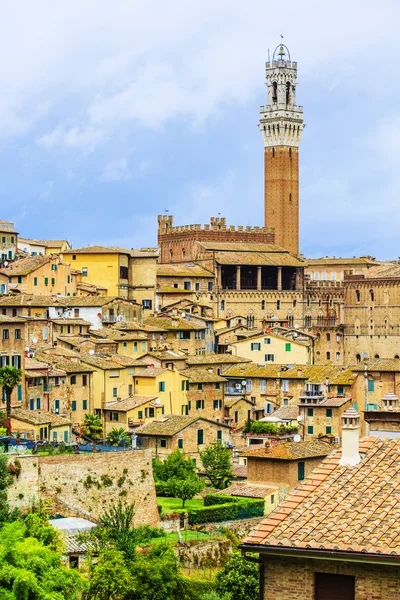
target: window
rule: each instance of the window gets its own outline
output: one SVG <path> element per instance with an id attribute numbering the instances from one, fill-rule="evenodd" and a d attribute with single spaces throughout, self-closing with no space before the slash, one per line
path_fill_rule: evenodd
<path id="1" fill-rule="evenodd" d="M 161 381 L 160 380 L 158 387 L 158 391 L 160 392 L 164 392 L 165 390 L 165 382 Z"/>
<path id="2" fill-rule="evenodd" d="M 288 406 L 289 404 L 289 398 L 288 400 L 287 398 L 283 400 L 283 404 L 284 406 Z"/>
<path id="3" fill-rule="evenodd" d="M 118 412 L 112 412 L 114 413 L 110 413 L 110 421 L 118 421 L 119 419 L 119 417 Z"/>
<path id="4" fill-rule="evenodd" d="M 291 350 L 291 343 L 286 343 L 285 346 L 285 350 L 286 352 L 290 352 Z"/>
<path id="5" fill-rule="evenodd" d="M 213 288 L 213 284 L 212 282 L 208 282 L 208 291 L 211 292 L 212 292 Z"/>
<path id="6" fill-rule="evenodd" d="M 326 426 L 326 434 L 331 434 L 332 432 L 332 427 L 330 426 Z"/>
<path id="7" fill-rule="evenodd" d="M 237 411 L 235 411 L 234 416 L 234 422 L 237 423 L 239 422 L 239 412 Z"/>
<path id="8" fill-rule="evenodd" d="M 127 342 L 123 342 L 123 348 L 126 349 L 127 349 Z"/>
<path id="9" fill-rule="evenodd" d="M 120 270 L 120 276 L 119 274 L 120 279 L 128 279 L 128 267 L 126 266 L 120 266 L 119 272 Z"/>
<path id="10" fill-rule="evenodd" d="M 82 408 L 83 410 L 87 410 L 87 400 L 82 400 Z"/>
<path id="11" fill-rule="evenodd" d="M 309 417 L 313 417 L 314 415 L 313 408 L 308 408 L 307 411 L 307 416 Z"/>
<path id="12" fill-rule="evenodd" d="M 60 410 L 60 401 L 59 399 L 55 399 L 54 402 L 54 410 L 55 412 L 59 412 Z"/>
<path id="13" fill-rule="evenodd" d="M 119 378 L 120 374 L 120 370 L 118 369 L 110 369 L 109 376 L 111 378 Z"/>
<path id="14" fill-rule="evenodd" d="M 305 463 L 304 461 L 300 461 L 299 463 L 298 461 L 298 479 L 299 481 L 303 481 L 305 478 Z"/>
<path id="15" fill-rule="evenodd" d="M 138 348 L 138 346 L 137 342 L 134 342 L 134 344 L 133 351 L 136 352 L 137 352 Z"/>
<path id="16" fill-rule="evenodd" d="M 264 338 L 264 344 L 271 344 L 271 338 Z"/>
<path id="17" fill-rule="evenodd" d="M 355 295 L 356 293 L 356 302 L 359 303 L 360 301 L 361 295 L 359 290 L 356 290 Z"/>
<path id="18" fill-rule="evenodd" d="M 148 342 L 145 341 L 141 342 L 141 348 L 142 352 L 145 352 L 146 351 L 147 343 Z"/>
<path id="19" fill-rule="evenodd" d="M 272 505 L 273 504 L 275 503 L 275 495 L 271 495 L 270 500 Z"/>
<path id="20" fill-rule="evenodd" d="M 368 392 L 374 392 L 374 381 L 373 379 L 369 379 L 368 382 Z"/>
<path id="21" fill-rule="evenodd" d="M 274 354 L 266 354 L 265 357 L 265 362 L 274 362 Z"/>
<path id="22" fill-rule="evenodd" d="M 213 406 L 214 410 L 218 410 L 222 408 L 222 400 L 214 400 L 213 402 Z"/>
<path id="23" fill-rule="evenodd" d="M 18 385 L 17 390 L 17 399 L 18 401 L 22 401 L 22 386 L 20 385 Z"/>
<path id="24" fill-rule="evenodd" d="M 203 385 L 202 383 L 198 383 L 197 387 L 198 391 L 202 391 L 203 389 Z"/>
<path id="25" fill-rule="evenodd" d="M 204 433 L 203 429 L 199 429 L 197 432 L 197 444 L 199 445 L 203 445 L 204 443 Z"/>
<path id="26" fill-rule="evenodd" d="M 87 277 L 88 275 L 88 268 L 86 267 L 82 267 L 82 277 Z"/>
<path id="27" fill-rule="evenodd" d="M 33 282 L 34 286 L 37 286 L 38 282 L 38 278 L 36 277 L 35 276 Z"/>
<path id="28" fill-rule="evenodd" d="M 289 392 L 289 380 L 285 379 L 284 379 L 282 380 L 281 381 L 281 390 L 284 392 Z"/>
<path id="29" fill-rule="evenodd" d="M 152 308 L 152 300 L 150 299 L 144 299 L 142 302 L 142 308 L 144 309 L 151 310 Z"/>
<path id="30" fill-rule="evenodd" d="M 138 411 L 138 419 L 142 419 L 143 417 L 143 411 Z"/>
<path id="31" fill-rule="evenodd" d="M 21 356 L 19 355 L 13 355 L 12 358 L 12 366 L 18 369 L 21 369 Z"/>
<path id="32" fill-rule="evenodd" d="M 221 442 L 222 440 L 222 430 L 217 430 L 217 441 Z"/>
<path id="33" fill-rule="evenodd" d="M 190 331 L 178 331 L 177 334 L 177 339 L 186 340 L 190 340 Z"/>
<path id="34" fill-rule="evenodd" d="M 197 410 L 201 410 L 204 409 L 204 400 L 196 400 L 196 408 Z"/>
<path id="35" fill-rule="evenodd" d="M 39 410 L 40 410 L 41 405 L 41 401 L 40 397 L 38 398 L 36 398 L 36 409 Z"/>
<path id="36" fill-rule="evenodd" d="M 128 395 L 131 396 L 133 395 L 133 386 L 134 385 L 130 384 L 128 386 Z"/>
<path id="37" fill-rule="evenodd" d="M 166 448 L 167 446 L 167 440 L 165 439 L 160 439 L 160 447 L 162 448 Z"/>
<path id="38" fill-rule="evenodd" d="M 15 329 L 14 335 L 16 340 L 20 340 L 21 338 L 21 330 L 19 329 Z"/>
<path id="39" fill-rule="evenodd" d="M 332 416 L 332 410 L 331 408 L 327 408 L 326 411 L 326 416 L 327 418 L 331 418 Z"/>
<path id="40" fill-rule="evenodd" d="M 70 284 L 71 280 L 71 278 L 69 274 L 67 277 L 67 283 Z"/>
<path id="41" fill-rule="evenodd" d="M 72 411 L 76 411 L 77 405 L 76 400 L 73 400 L 71 404 L 71 407 Z"/>
<path id="42" fill-rule="evenodd" d="M 326 359 L 329 360 L 331 359 L 331 355 L 330 352 L 327 352 L 326 355 Z"/>
<path id="43" fill-rule="evenodd" d="M 178 447 L 179 449 L 183 449 L 183 438 L 178 438 Z"/>
<path id="44" fill-rule="evenodd" d="M 259 343 L 251 343 L 251 350 L 254 351 L 260 351 L 261 349 L 261 344 Z"/>
<path id="45" fill-rule="evenodd" d="M 277 300 L 276 305 L 276 310 L 280 310 L 280 300 Z"/>
<path id="46" fill-rule="evenodd" d="M 185 281 L 184 284 L 184 289 L 189 291 L 190 289 L 191 291 L 191 282 L 189 281 Z"/>
<path id="47" fill-rule="evenodd" d="M 374 292 L 371 288 L 370 292 L 369 290 L 371 302 L 374 302 Z"/>
<path id="48" fill-rule="evenodd" d="M 113 388 L 112 389 L 112 395 L 113 397 L 117 397 L 118 389 L 119 388 L 115 387 Z"/>
<path id="49" fill-rule="evenodd" d="M 200 291 L 200 283 L 196 282 L 195 285 L 195 291 Z"/>
<path id="50" fill-rule="evenodd" d="M 51 278 L 51 285 L 54 286 L 55 284 L 55 278 Z"/>
<path id="51" fill-rule="evenodd" d="M 76 383 L 76 375 L 72 375 L 70 378 L 70 381 L 71 385 L 75 385 Z"/>
<path id="52" fill-rule="evenodd" d="M 308 426 L 307 431 L 309 435 L 312 435 L 314 433 L 314 429 L 313 426 Z"/>
<path id="53" fill-rule="evenodd" d="M 52 433 L 53 437 L 53 441 L 57 441 L 57 431 L 53 431 Z"/>
<path id="54" fill-rule="evenodd" d="M 262 393 L 266 393 L 267 384 L 266 380 L 260 380 L 260 392 Z"/>
<path id="55" fill-rule="evenodd" d="M 87 376 L 88 375 L 84 374 L 82 376 L 82 384 L 84 387 L 87 386 Z"/>
<path id="56" fill-rule="evenodd" d="M 220 306 L 220 310 L 223 311 L 225 310 L 225 300 L 221 300 Z"/>
<path id="57" fill-rule="evenodd" d="M 7 329 L 3 329 L 3 333 L 2 338 L 4 340 L 8 340 L 9 338 L 9 330 Z"/>
<path id="58" fill-rule="evenodd" d="M 48 284 L 48 279 L 46 276 L 44 279 L 44 285 L 47 286 Z"/>
<path id="59" fill-rule="evenodd" d="M 220 384 L 218 381 L 215 385 L 215 389 L 218 390 L 220 390 Z"/>
<path id="60" fill-rule="evenodd" d="M 34 410 L 34 400 L 32 397 L 29 401 L 29 408 L 31 411 Z M 2 389 L 5 390 L 5 388 Z"/>
<path id="61" fill-rule="evenodd" d="M 337 394 L 340 395 L 344 395 L 344 387 L 340 385 L 338 385 L 337 388 Z"/>
<path id="62" fill-rule="evenodd" d="M 22 282 L 22 276 L 18 276 L 17 281 L 18 284 L 21 284 Z"/>
<path id="63" fill-rule="evenodd" d="M 330 333 L 327 333 L 326 336 L 326 340 L 329 342 L 331 338 Z"/>
<path id="64" fill-rule="evenodd" d="M 337 352 L 336 355 L 336 361 L 340 361 L 340 352 Z"/>

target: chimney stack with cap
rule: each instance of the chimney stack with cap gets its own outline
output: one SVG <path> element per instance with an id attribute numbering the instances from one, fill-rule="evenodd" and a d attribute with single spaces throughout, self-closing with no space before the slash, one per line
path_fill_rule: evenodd
<path id="1" fill-rule="evenodd" d="M 339 462 L 340 465 L 355 466 L 362 460 L 359 453 L 359 443 L 360 421 L 359 415 L 355 409 L 351 408 L 346 410 L 342 416 L 342 456 Z"/>

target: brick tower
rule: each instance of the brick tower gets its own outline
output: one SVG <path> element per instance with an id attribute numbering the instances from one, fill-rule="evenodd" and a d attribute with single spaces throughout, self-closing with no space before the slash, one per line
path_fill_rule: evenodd
<path id="1" fill-rule="evenodd" d="M 260 121 L 259 126 L 263 136 L 264 146 L 265 211 L 265 225 L 275 229 L 275 243 L 295 254 L 299 254 L 299 147 L 300 139 L 303 128 L 303 107 L 296 105 L 297 62 L 291 62 L 290 53 L 286 46 L 282 44 L 274 50 L 272 62 L 266 62 L 266 83 L 268 90 L 268 105 L 260 107 Z"/>

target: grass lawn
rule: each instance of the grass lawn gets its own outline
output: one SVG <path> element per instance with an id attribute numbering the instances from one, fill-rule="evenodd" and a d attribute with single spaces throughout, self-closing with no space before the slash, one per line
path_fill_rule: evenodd
<path id="1" fill-rule="evenodd" d="M 158 505 L 162 507 L 162 511 L 165 513 L 172 513 L 177 510 L 182 509 L 182 500 L 178 498 L 157 497 L 157 501 Z M 204 505 L 203 499 L 194 499 L 185 501 L 185 509 L 198 508 L 203 507 Z"/>
<path id="2" fill-rule="evenodd" d="M 185 530 L 181 530 L 183 543 L 184 542 L 195 540 L 205 540 L 210 539 L 211 535 L 207 533 L 199 532 L 201 531 Z M 173 544 L 178 542 L 178 532 L 171 532 L 173 533 L 168 533 L 165 537 L 161 538 L 154 538 L 150 543 L 157 543 L 163 540 Z"/>

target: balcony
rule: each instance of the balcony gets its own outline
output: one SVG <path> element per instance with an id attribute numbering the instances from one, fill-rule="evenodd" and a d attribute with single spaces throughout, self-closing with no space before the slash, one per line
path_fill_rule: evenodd
<path id="1" fill-rule="evenodd" d="M 124 315 L 102 315 L 101 319 L 102 323 L 109 323 L 109 324 L 121 322 L 126 321 L 126 319 Z"/>
<path id="2" fill-rule="evenodd" d="M 225 388 L 225 395 L 244 395 L 250 393 L 250 390 L 246 390 L 246 387 L 239 384 L 237 385 L 226 385 Z"/>
<path id="3" fill-rule="evenodd" d="M 302 393 L 299 397 L 300 403 L 305 405 L 318 404 L 322 402 L 322 401 L 326 399 L 326 397 L 322 392 L 314 390 L 310 390 L 310 391 L 307 390 Z"/>

